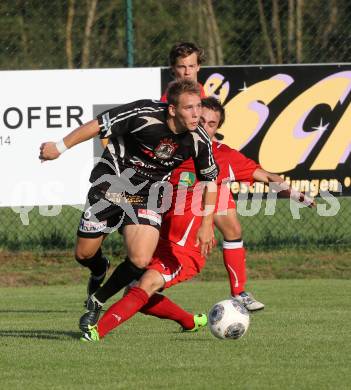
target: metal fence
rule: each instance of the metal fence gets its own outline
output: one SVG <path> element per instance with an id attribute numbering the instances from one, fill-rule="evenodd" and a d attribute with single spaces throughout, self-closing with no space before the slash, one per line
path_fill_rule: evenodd
<path id="1" fill-rule="evenodd" d="M 347 0 L 176 0 L 169 1 L 143 0 L 55 0 L 51 1 L 33 0 L 1 0 L 0 5 L 0 70 L 93 68 L 167 66 L 167 58 L 170 47 L 177 41 L 195 41 L 205 49 L 206 55 L 205 65 L 312 63 L 348 62 L 350 58 L 351 18 L 351 2 Z M 252 246 L 261 247 L 299 246 L 305 245 L 343 247 L 351 245 L 351 236 L 348 222 L 351 211 L 350 198 L 342 198 L 340 211 L 334 216 L 320 218 L 316 211 L 304 210 L 301 219 L 293 219 L 288 202 L 279 202 L 279 211 L 273 216 L 265 215 L 264 208 L 254 217 L 241 216 L 246 241 Z M 71 247 L 80 213 L 66 206 L 58 217 L 43 217 L 37 207 L 29 212 L 29 224 L 23 224 L 19 213 L 10 209 L 0 209 L 0 248 L 21 249 L 36 247 Z"/>
<path id="2" fill-rule="evenodd" d="M 347 0 L 176 0 L 169 1 L 141 0 L 2 0 L 0 4 L 0 69 L 43 69 L 121 67 L 129 65 L 140 66 L 167 66 L 167 53 L 175 41 L 190 40 L 203 46 L 207 54 L 206 65 L 264 64 L 346 62 L 350 60 L 350 46 L 351 30 L 349 23 L 351 16 L 351 3 Z"/>

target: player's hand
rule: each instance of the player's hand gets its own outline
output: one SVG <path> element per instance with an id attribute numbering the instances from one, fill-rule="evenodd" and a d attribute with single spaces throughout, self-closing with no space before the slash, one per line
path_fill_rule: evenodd
<path id="1" fill-rule="evenodd" d="M 43 162 L 49 160 L 53 160 L 59 157 L 60 155 L 59 151 L 57 150 L 56 143 L 54 142 L 47 142 L 42 144 L 41 143 L 40 150 L 39 159 Z"/>
<path id="2" fill-rule="evenodd" d="M 196 247 L 200 246 L 200 251 L 202 256 L 207 256 L 215 245 L 215 240 L 214 233 L 212 225 L 210 226 L 201 226 L 198 231 L 195 245 Z"/>
<path id="3" fill-rule="evenodd" d="M 315 199 L 301 192 L 297 191 L 293 189 L 289 189 L 290 197 L 294 200 L 299 203 L 301 203 L 310 208 L 312 208 L 316 207 L 316 204 Z"/>
<path id="4" fill-rule="evenodd" d="M 299 201 L 305 205 L 310 208 L 312 208 L 316 207 L 316 203 L 314 199 L 310 197 L 303 193 L 300 193 L 300 196 Z"/>

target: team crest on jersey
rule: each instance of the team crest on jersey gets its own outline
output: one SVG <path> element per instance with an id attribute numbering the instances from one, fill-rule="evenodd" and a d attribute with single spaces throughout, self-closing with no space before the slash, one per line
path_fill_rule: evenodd
<path id="1" fill-rule="evenodd" d="M 163 160 L 166 160 L 171 158 L 175 152 L 178 146 L 172 139 L 163 139 L 155 149 L 154 151 L 157 158 L 159 158 Z"/>
<path id="2" fill-rule="evenodd" d="M 179 185 L 189 187 L 194 185 L 196 179 L 196 175 L 192 172 L 182 172 L 179 179 Z"/>

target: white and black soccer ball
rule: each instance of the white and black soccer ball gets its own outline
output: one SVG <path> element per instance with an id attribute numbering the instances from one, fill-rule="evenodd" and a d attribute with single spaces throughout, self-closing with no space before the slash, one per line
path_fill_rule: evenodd
<path id="1" fill-rule="evenodd" d="M 208 322 L 211 333 L 216 337 L 222 339 L 239 339 L 245 334 L 249 326 L 250 320 L 249 313 L 247 309 L 235 299 L 227 299 L 217 303 L 209 310 Z"/>

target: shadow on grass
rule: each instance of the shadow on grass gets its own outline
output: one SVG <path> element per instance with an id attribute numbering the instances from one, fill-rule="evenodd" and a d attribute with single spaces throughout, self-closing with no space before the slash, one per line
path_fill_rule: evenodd
<path id="1" fill-rule="evenodd" d="M 0 313 L 29 313 L 33 314 L 37 313 L 41 314 L 42 313 L 76 313 L 76 311 L 72 310 L 73 311 L 63 310 L 43 310 L 25 309 L 9 309 L 1 310 L 0 308 Z"/>
<path id="2" fill-rule="evenodd" d="M 79 340 L 82 332 L 65 331 L 41 330 L 0 330 L 0 337 L 4 337 L 27 338 L 39 339 L 52 340 L 62 340 L 68 337 Z"/>

